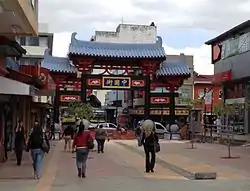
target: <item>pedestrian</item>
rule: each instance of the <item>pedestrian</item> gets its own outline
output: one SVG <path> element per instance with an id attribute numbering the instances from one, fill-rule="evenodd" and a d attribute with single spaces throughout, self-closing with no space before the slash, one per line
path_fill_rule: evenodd
<path id="1" fill-rule="evenodd" d="M 97 147 L 98 153 L 104 153 L 104 149 L 105 141 L 108 137 L 108 134 L 106 130 L 102 128 L 104 127 L 101 124 L 97 130 L 96 130 L 95 134 L 95 138 L 97 143 Z"/>
<path id="2" fill-rule="evenodd" d="M 19 121 L 16 128 L 15 133 L 15 150 L 17 165 L 20 166 L 22 161 L 23 151 L 25 147 L 26 143 L 25 140 L 24 129 L 23 122 L 24 121 L 20 120 Z"/>
<path id="3" fill-rule="evenodd" d="M 142 138 L 142 144 L 144 148 L 145 156 L 145 163 L 146 173 L 153 172 L 154 172 L 155 163 L 156 157 L 156 152 L 159 152 L 160 148 L 159 141 L 158 137 L 154 131 L 155 128 L 154 127 L 155 125 L 153 121 L 149 120 L 145 120 L 142 124 L 143 133 Z"/>
<path id="4" fill-rule="evenodd" d="M 74 129 L 70 124 L 64 131 L 62 137 L 64 138 L 65 142 L 64 147 L 64 151 L 67 151 L 67 147 L 68 147 L 68 151 L 71 152 L 71 144 L 74 134 Z"/>
<path id="5" fill-rule="evenodd" d="M 94 140 L 89 131 L 84 131 L 85 127 L 84 125 L 79 125 L 79 128 L 77 133 L 75 137 L 74 138 L 73 145 L 73 149 L 77 150 L 76 151 L 76 163 L 78 175 L 79 178 L 86 178 L 86 174 L 87 160 L 89 152 L 89 150 L 94 148 L 94 144 L 93 142 Z"/>
<path id="6" fill-rule="evenodd" d="M 33 162 L 34 175 L 34 179 L 40 179 L 41 173 L 42 162 L 44 155 L 44 153 L 48 153 L 50 148 L 49 140 L 48 139 L 45 133 L 38 123 L 38 121 L 35 121 L 35 123 L 31 133 L 30 134 L 28 142 L 26 151 L 29 152 L 30 149 Z"/>
<path id="7" fill-rule="evenodd" d="M 53 124 L 50 126 L 50 140 L 55 140 L 55 123 L 51 123 Z"/>

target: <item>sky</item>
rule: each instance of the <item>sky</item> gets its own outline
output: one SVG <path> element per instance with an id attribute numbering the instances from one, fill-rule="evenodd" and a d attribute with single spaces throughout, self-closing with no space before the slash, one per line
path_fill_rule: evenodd
<path id="1" fill-rule="evenodd" d="M 240 23 L 249 19 L 250 11 L 250 0 L 116 0 L 62 0 L 41 0 L 39 3 L 39 22 L 49 23 L 50 32 L 55 32 L 53 54 L 56 56 L 65 56 L 68 50 L 68 46 L 72 32 L 78 32 L 77 39 L 88 40 L 93 35 L 95 30 L 114 31 L 118 25 L 122 22 L 126 24 L 144 24 L 149 25 L 152 21 L 156 24 L 158 31 L 158 35 L 163 38 L 163 43 L 165 48 L 166 54 L 178 54 L 183 53 L 194 56 L 194 62 L 195 70 L 201 74 L 213 74 L 213 66 L 211 63 L 211 47 L 204 45 L 204 42 L 214 37 Z"/>

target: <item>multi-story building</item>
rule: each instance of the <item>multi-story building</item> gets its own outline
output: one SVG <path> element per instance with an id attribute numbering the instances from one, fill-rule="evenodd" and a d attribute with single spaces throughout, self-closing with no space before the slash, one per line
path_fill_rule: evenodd
<path id="1" fill-rule="evenodd" d="M 12 36 L 16 34 L 21 35 L 29 35 L 36 36 L 38 32 L 38 0 L 1 0 L 0 3 L 0 34 L 3 35 L 8 35 Z"/>
<path id="2" fill-rule="evenodd" d="M 0 107 L 2 108 L 0 111 L 0 161 L 4 158 L 3 151 L 4 150 L 3 145 L 4 140 L 6 141 L 8 149 L 11 149 L 13 141 L 13 132 L 17 124 L 18 119 L 22 119 L 25 127 L 25 132 L 29 127 L 30 121 L 29 119 L 31 107 L 30 108 L 31 100 L 31 96 L 35 94 L 38 80 L 34 83 L 32 76 L 26 75 L 20 71 L 20 64 L 18 60 L 26 53 L 26 50 L 19 45 L 15 40 L 15 36 L 20 35 L 25 35 L 36 36 L 38 31 L 38 0 L 0 0 L 0 72 Z"/>
<path id="3" fill-rule="evenodd" d="M 215 83 L 219 83 L 222 84 L 223 90 L 223 97 L 224 101 L 228 104 L 235 104 L 236 102 L 237 107 L 235 113 L 235 115 L 230 117 L 230 121 L 234 123 L 235 128 L 237 132 L 244 133 L 250 133 L 250 124 L 249 120 L 250 114 L 249 102 L 250 98 L 250 85 L 249 81 L 250 77 L 249 63 L 250 55 L 250 20 L 247 21 L 208 41 L 204 44 L 211 45 L 212 51 L 212 64 L 214 64 L 214 69 L 215 75 L 214 79 Z"/>
<path id="4" fill-rule="evenodd" d="M 16 37 L 16 41 L 27 51 L 25 55 L 21 58 L 19 60 L 20 66 L 20 70 L 25 73 L 32 75 L 33 75 L 33 71 L 36 66 L 41 68 L 41 63 L 44 58 L 45 52 L 51 56 L 52 56 L 53 46 L 53 33 L 49 33 L 49 28 L 48 24 L 44 23 L 40 23 L 39 26 L 39 32 L 37 36 L 20 36 Z M 41 95 L 37 95 L 32 97 L 33 102 L 36 103 L 48 104 L 52 104 L 53 100 L 54 91 L 51 91 L 47 92 L 40 93 Z M 34 113 L 32 121 L 33 120 L 39 116 L 43 117 L 38 121 L 45 122 L 47 122 L 43 119 L 44 115 L 40 114 L 45 112 L 39 109 L 33 112 Z M 41 124 L 45 126 L 45 123 Z"/>
<path id="5" fill-rule="evenodd" d="M 48 24 L 42 23 L 40 24 L 39 25 L 39 31 L 38 36 L 20 36 L 16 37 L 16 41 L 27 51 L 25 55 L 18 61 L 20 61 L 20 65 L 31 65 L 40 64 L 44 57 L 45 50 L 49 49 L 49 54 L 52 55 L 53 47 L 53 33 L 49 33 L 49 28 Z"/>

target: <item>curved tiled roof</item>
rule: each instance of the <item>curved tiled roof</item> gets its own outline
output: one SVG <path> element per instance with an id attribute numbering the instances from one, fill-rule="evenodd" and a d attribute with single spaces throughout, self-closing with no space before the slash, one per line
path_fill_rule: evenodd
<path id="1" fill-rule="evenodd" d="M 72 73 L 76 73 L 77 71 L 75 67 L 70 61 L 68 58 L 60 57 L 55 57 L 48 54 L 49 50 L 47 49 L 44 54 L 44 58 L 42 62 L 41 63 L 41 67 L 43 67 L 49 69 L 50 71 L 57 72 Z"/>
<path id="2" fill-rule="evenodd" d="M 180 76 L 189 77 L 191 74 L 188 65 L 183 61 L 169 61 L 165 60 L 161 65 L 160 69 L 156 71 L 156 75 L 157 77 L 168 76 Z"/>
<path id="3" fill-rule="evenodd" d="M 156 43 L 146 44 L 142 44 L 136 43 L 132 44 L 126 43 L 109 43 L 90 41 L 84 41 L 75 39 L 76 33 L 73 33 L 71 38 L 71 42 L 69 48 L 69 55 L 76 55 L 89 56 L 100 57 L 121 58 L 135 58 L 139 59 L 144 58 L 165 59 L 166 55 L 163 47 L 162 46 L 162 41 L 160 37 L 158 37 L 158 41 Z"/>

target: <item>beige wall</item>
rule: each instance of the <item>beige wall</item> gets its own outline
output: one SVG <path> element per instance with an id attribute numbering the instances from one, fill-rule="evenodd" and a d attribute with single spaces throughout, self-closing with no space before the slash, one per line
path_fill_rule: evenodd
<path id="1" fill-rule="evenodd" d="M 6 0 L 4 1 L 0 1 L 2 8 L 3 6 L 3 11 L 0 15 L 0 26 L 1 24 L 0 33 L 3 34 L 8 34 L 6 35 L 15 34 L 28 35 L 32 35 L 36 36 L 38 33 L 38 4 L 36 3 L 34 7 L 31 5 L 31 1 L 29 0 Z"/>

